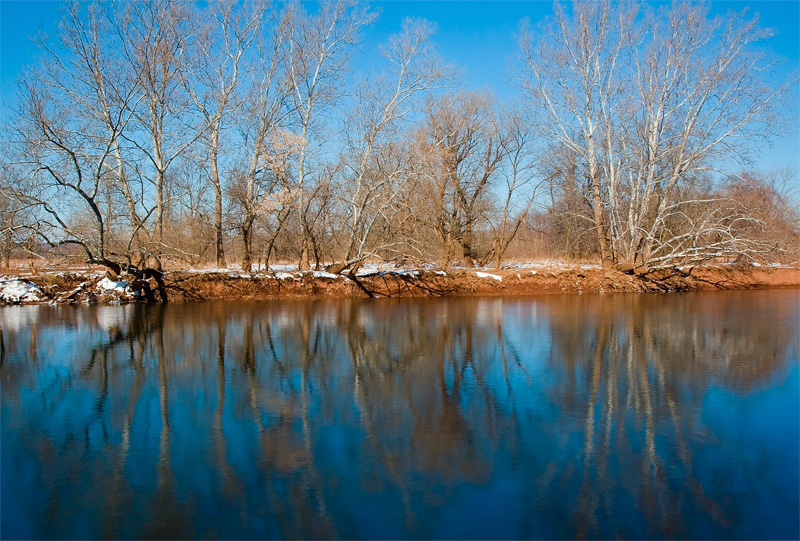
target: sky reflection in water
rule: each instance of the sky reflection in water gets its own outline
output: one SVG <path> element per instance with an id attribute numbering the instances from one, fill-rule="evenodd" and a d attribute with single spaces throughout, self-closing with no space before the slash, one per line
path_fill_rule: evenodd
<path id="1" fill-rule="evenodd" d="M 570 538 L 574 537 L 797 538 L 799 501 L 800 291 L 663 295 L 567 296 L 528 298 L 186 304 L 163 306 L 79 307 L 12 307 L 1 309 L 1 538 L 389 538 Z"/>

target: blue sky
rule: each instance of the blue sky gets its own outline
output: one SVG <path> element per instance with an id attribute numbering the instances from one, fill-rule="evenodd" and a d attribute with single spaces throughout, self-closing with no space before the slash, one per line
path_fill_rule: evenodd
<path id="1" fill-rule="evenodd" d="M 489 88 L 502 98 L 513 92 L 513 87 L 508 82 L 508 63 L 516 52 L 516 35 L 519 23 L 525 16 L 535 23 L 553 11 L 550 0 L 534 1 L 421 1 L 374 1 L 381 14 L 379 20 L 366 34 L 366 48 L 371 49 L 399 30 L 403 18 L 410 16 L 424 18 L 437 23 L 438 31 L 435 39 L 438 51 L 444 58 L 457 64 L 466 72 L 465 85 L 470 88 Z M 25 63 L 35 58 L 36 50 L 30 39 L 39 29 L 52 33 L 57 22 L 60 2 L 47 0 L 0 0 L 0 88 L 4 110 L 13 98 L 14 80 Z M 770 48 L 785 61 L 779 72 L 784 76 L 800 68 L 800 0 L 726 1 L 711 2 L 712 13 L 724 13 L 730 9 L 739 11 L 747 7 L 760 15 L 763 26 L 774 28 L 778 34 L 769 41 Z M 800 103 L 796 103 L 794 129 L 781 140 L 775 141 L 774 148 L 766 151 L 758 165 L 762 167 L 793 165 L 800 171 Z"/>

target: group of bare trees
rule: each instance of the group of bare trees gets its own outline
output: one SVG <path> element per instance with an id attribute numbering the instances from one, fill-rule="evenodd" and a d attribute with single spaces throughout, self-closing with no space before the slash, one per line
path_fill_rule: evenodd
<path id="1" fill-rule="evenodd" d="M 502 103 L 487 92 L 459 89 L 459 73 L 432 50 L 433 24 L 410 18 L 380 50 L 379 58 L 363 70 L 363 33 L 377 16 L 366 4 L 352 0 L 324 0 L 312 8 L 296 2 L 214 0 L 205 4 L 150 0 L 131 2 L 75 2 L 65 9 L 56 36 L 39 38 L 41 57 L 20 75 L 15 114 L 8 122 L 0 190 L 4 255 L 15 249 L 75 255 L 118 271 L 164 260 L 185 266 L 212 261 L 225 268 L 233 253 L 244 269 L 279 259 L 297 261 L 301 269 L 325 266 L 340 272 L 369 260 L 499 265 L 513 244 L 515 256 L 538 256 L 523 245 L 535 235 L 546 239 L 551 255 L 595 257 L 624 268 L 659 267 L 723 257 L 797 257 L 798 215 L 772 176 L 739 172 L 761 142 L 779 132 L 790 82 L 774 82 L 769 74 L 772 58 L 758 47 L 768 34 L 743 13 L 711 18 L 703 6 L 680 4 L 655 10 L 639 4 L 605 2 L 555 6 L 555 15 L 535 31 L 524 26 L 520 36 L 521 66 L 513 74 L 522 92 L 513 103 Z"/>
<path id="2" fill-rule="evenodd" d="M 585 210 L 568 209 L 593 226 L 596 250 L 605 264 L 614 263 L 625 268 L 671 266 L 678 262 L 698 262 L 734 254 L 750 260 L 788 248 L 757 233 L 773 226 L 754 214 L 746 202 L 732 197 L 719 174 L 735 164 L 746 163 L 764 142 L 783 128 L 783 102 L 791 83 L 777 84 L 769 78 L 775 60 L 758 46 L 771 34 L 757 26 L 758 19 L 739 12 L 711 19 L 706 7 L 683 2 L 659 10 L 635 3 L 576 3 L 569 12 L 557 5 L 554 18 L 536 32 L 524 29 L 521 41 L 525 70 L 523 84 L 531 101 L 542 114 L 536 118 L 540 131 L 552 144 L 553 173 L 559 177 L 561 193 L 567 198 L 585 197 Z"/>

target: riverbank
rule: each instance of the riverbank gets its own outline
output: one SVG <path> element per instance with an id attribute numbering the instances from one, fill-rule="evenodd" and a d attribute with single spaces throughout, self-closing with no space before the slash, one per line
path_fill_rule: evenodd
<path id="1" fill-rule="evenodd" d="M 368 267 L 355 274 L 333 274 L 321 271 L 284 271 L 253 273 L 209 270 L 172 271 L 165 274 L 163 292 L 170 302 L 214 300 L 265 300 L 281 298 L 354 298 L 517 295 L 577 293 L 652 292 L 781 288 L 800 287 L 800 269 L 788 267 L 721 266 L 656 272 L 645 275 L 627 274 L 595 265 L 548 262 L 518 265 L 499 270 L 462 268 L 445 270 L 432 268 L 398 269 L 378 266 Z M 34 304 L 109 303 L 135 301 L 137 296 L 126 281 L 111 281 L 101 268 L 90 269 L 52 270 L 31 274 L 4 275 L 0 277 L 0 302 L 8 304 Z"/>

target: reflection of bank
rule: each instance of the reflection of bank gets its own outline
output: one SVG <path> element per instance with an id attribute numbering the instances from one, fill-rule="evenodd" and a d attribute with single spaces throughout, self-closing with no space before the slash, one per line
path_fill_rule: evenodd
<path id="1" fill-rule="evenodd" d="M 725 439 L 699 416 L 710 384 L 748 393 L 778 373 L 798 338 L 765 315 L 776 310 L 764 300 L 738 317 L 733 310 L 746 300 L 747 292 L 712 295 L 546 297 L 534 299 L 460 299 L 165 305 L 54 309 L 36 306 L 31 326 L 4 332 L 6 360 L 2 368 L 4 453 L 37 471 L 35 479 L 49 506 L 28 538 L 93 527 L 93 537 L 361 537 L 377 535 L 427 537 L 464 533 L 445 518 L 458 511 L 462 527 L 481 535 L 482 516 L 500 517 L 495 531 L 509 537 L 693 536 L 693 520 L 727 532 L 740 510 L 719 497 L 729 485 L 709 483 L 705 468 L 715 441 Z M 23 485 L 22 469 L 7 470 Z M 701 518 L 686 518 L 687 505 Z M 797 321 L 796 307 L 787 321 Z"/>

